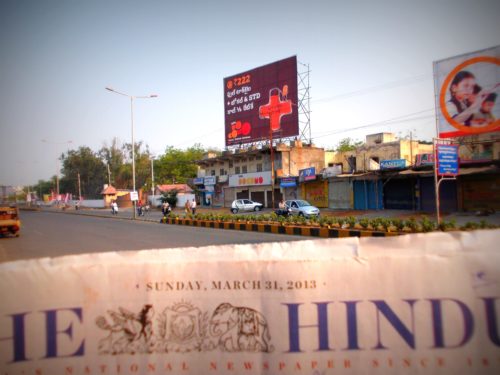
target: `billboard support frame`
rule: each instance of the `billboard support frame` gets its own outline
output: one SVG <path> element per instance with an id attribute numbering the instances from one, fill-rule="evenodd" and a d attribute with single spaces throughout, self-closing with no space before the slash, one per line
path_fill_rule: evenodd
<path id="1" fill-rule="evenodd" d="M 307 69 L 301 72 L 297 67 L 298 82 L 298 104 L 297 102 L 299 117 L 299 138 L 311 144 L 312 143 L 311 130 L 311 121 L 310 98 L 310 72 L 311 72 L 309 64 L 305 64 L 297 60 L 298 63 Z M 301 122 L 301 116 L 303 120 Z"/>

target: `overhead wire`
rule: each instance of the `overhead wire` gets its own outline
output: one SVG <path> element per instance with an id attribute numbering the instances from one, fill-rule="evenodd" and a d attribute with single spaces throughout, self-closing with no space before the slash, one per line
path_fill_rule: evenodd
<path id="1" fill-rule="evenodd" d="M 324 98 L 314 99 L 310 101 L 315 102 L 325 102 L 348 98 L 354 96 L 365 95 L 372 92 L 380 91 L 406 85 L 413 84 L 417 82 L 424 81 L 432 78 L 432 75 L 424 74 L 400 80 L 390 82 L 383 84 L 370 87 L 353 91 Z"/>
<path id="2" fill-rule="evenodd" d="M 351 127 L 343 129 L 339 129 L 332 131 L 327 132 L 326 134 L 316 133 L 318 135 L 311 137 L 314 139 L 322 138 L 341 133 L 377 126 L 392 125 L 390 124 L 407 122 L 424 119 L 435 117 L 433 113 L 428 115 L 408 118 L 410 116 L 418 115 L 430 111 L 434 111 L 434 107 L 430 109 L 428 109 L 412 113 L 403 115 L 389 119 L 384 120 L 373 123 L 366 124 L 354 127 Z"/>
<path id="3" fill-rule="evenodd" d="M 373 92 L 386 90 L 401 86 L 412 84 L 432 78 L 432 75 L 424 74 L 390 82 L 384 84 L 353 91 L 329 97 L 310 100 L 313 102 L 327 102 L 356 96 L 365 95 Z M 390 124 L 391 121 L 395 121 L 410 116 L 433 110 L 435 109 L 433 108 L 404 115 L 374 123 L 347 129 L 338 130 L 317 136 L 312 138 L 314 139 L 321 138 L 340 133 L 376 126 Z M 192 139 L 177 143 L 174 147 L 178 147 L 196 140 L 202 139 L 219 131 L 224 130 L 224 128 L 219 127 L 211 131 Z M 412 121 L 420 118 L 406 120 L 408 121 Z M 421 117 L 424 118 L 431 116 Z M 321 134 L 322 132 L 316 134 Z"/>

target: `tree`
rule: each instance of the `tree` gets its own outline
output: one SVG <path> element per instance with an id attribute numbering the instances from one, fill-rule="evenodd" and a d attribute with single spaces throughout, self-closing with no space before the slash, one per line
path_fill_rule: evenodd
<path id="1" fill-rule="evenodd" d="M 122 175 L 122 171 L 124 168 L 126 156 L 124 147 L 116 137 L 111 141 L 111 145 L 109 146 L 105 143 L 99 151 L 99 156 L 106 164 L 109 174 L 107 181 L 114 186 L 117 187 L 125 186 L 126 184 L 123 180 Z"/>
<path id="2" fill-rule="evenodd" d="M 80 175 L 81 195 L 91 198 L 101 198 L 100 193 L 106 180 L 106 166 L 98 154 L 91 150 L 89 147 L 82 146 L 77 150 L 71 150 L 61 156 L 63 177 L 60 181 L 60 192 L 67 193 L 72 193 L 78 196 L 78 174 Z"/>
<path id="3" fill-rule="evenodd" d="M 363 144 L 363 142 L 361 141 L 355 141 L 348 137 L 343 139 L 339 142 L 334 150 L 335 151 L 340 152 L 353 151 L 357 148 Z"/>
<path id="4" fill-rule="evenodd" d="M 39 199 L 43 199 L 43 195 L 48 194 L 50 194 L 52 190 L 55 190 L 55 176 L 53 176 L 52 179 L 48 180 L 39 180 L 36 185 L 35 184 L 32 188 L 36 193 Z"/>
<path id="5" fill-rule="evenodd" d="M 161 203 L 168 202 L 171 207 L 174 208 L 176 207 L 177 201 L 177 197 L 178 191 L 175 189 L 174 189 L 167 192 L 163 192 L 161 198 L 160 196 Z"/>
<path id="6" fill-rule="evenodd" d="M 195 161 L 201 159 L 206 151 L 200 144 L 195 144 L 195 145 L 184 150 L 177 149 L 172 146 L 167 147 L 164 154 L 160 156 L 155 164 L 155 170 L 156 180 L 160 183 L 172 182 L 179 183 L 185 183 L 188 179 L 196 177 L 198 168 Z"/>

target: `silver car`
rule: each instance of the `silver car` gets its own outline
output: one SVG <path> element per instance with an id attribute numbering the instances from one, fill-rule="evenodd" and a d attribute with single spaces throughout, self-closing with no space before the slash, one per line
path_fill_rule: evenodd
<path id="1" fill-rule="evenodd" d="M 258 211 L 262 210 L 263 206 L 263 204 L 249 200 L 250 199 L 238 199 L 234 201 L 233 200 L 231 207 L 231 211 L 232 213 L 236 213 L 240 211 Z"/>
<path id="2" fill-rule="evenodd" d="M 314 216 L 318 216 L 320 215 L 320 211 L 317 207 L 313 206 L 308 202 L 304 200 L 289 200 L 285 202 L 285 205 L 290 209 L 292 214 L 308 217 Z"/>

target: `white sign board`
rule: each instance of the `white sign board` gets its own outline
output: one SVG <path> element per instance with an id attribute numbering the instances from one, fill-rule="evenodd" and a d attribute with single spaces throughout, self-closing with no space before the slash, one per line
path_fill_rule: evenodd
<path id="1" fill-rule="evenodd" d="M 130 193 L 130 197 L 131 201 L 138 201 L 138 193 L 137 191 L 133 191 L 131 192 Z"/>
<path id="2" fill-rule="evenodd" d="M 356 238 L 127 252 L 115 252 L 13 262 L 0 264 L 0 366 L 3 374 L 375 374 L 500 374 L 500 273 L 499 230 L 462 233 L 438 233 L 387 238 Z"/>
<path id="3" fill-rule="evenodd" d="M 271 185 L 271 170 L 266 172 L 259 172 L 243 174 L 235 175 L 229 175 L 229 187 L 252 186 L 258 186 Z"/>

